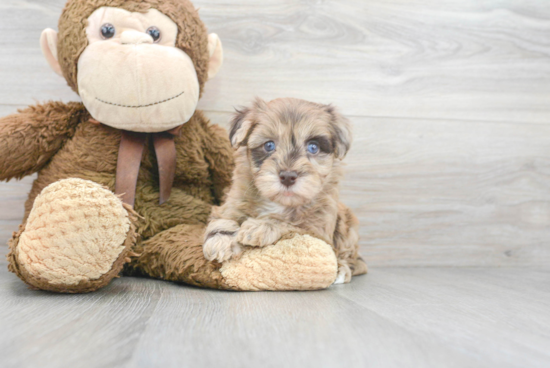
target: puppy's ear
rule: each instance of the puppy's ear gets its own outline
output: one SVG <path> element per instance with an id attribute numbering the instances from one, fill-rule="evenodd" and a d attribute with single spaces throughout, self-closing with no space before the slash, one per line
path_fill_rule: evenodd
<path id="1" fill-rule="evenodd" d="M 251 111 L 249 108 L 243 108 L 241 109 L 236 109 L 236 113 L 233 119 L 230 124 L 230 129 L 229 138 L 233 147 L 238 147 L 242 145 L 246 145 L 245 141 L 248 135 L 249 130 L 252 126 L 252 121 L 249 119 Z"/>
<path id="2" fill-rule="evenodd" d="M 253 104 L 253 109 L 257 111 L 258 112 L 266 111 L 268 107 L 268 106 L 267 102 L 262 99 L 258 97 L 256 97 Z"/>
<path id="3" fill-rule="evenodd" d="M 335 156 L 339 159 L 343 159 L 346 155 L 350 148 L 352 143 L 352 134 L 351 125 L 348 119 L 339 113 L 334 106 L 328 105 L 324 107 L 326 111 L 330 116 L 331 122 L 330 122 L 332 131 L 333 139 L 334 152 Z"/>
<path id="4" fill-rule="evenodd" d="M 252 108 L 246 108 L 236 109 L 236 113 L 230 125 L 230 132 L 229 136 L 232 146 L 235 147 L 243 146 L 247 145 L 248 138 L 253 128 L 256 124 L 254 119 L 256 114 L 266 110 L 267 108 L 267 103 L 259 97 L 255 97 Z"/>

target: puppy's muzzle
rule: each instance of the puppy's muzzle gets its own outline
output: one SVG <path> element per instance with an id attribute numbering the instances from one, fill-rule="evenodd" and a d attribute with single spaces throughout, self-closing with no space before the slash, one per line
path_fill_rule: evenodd
<path id="1" fill-rule="evenodd" d="M 295 184 L 296 181 L 298 177 L 298 175 L 296 171 L 281 171 L 279 175 L 280 181 L 284 186 L 289 187 L 290 187 Z"/>

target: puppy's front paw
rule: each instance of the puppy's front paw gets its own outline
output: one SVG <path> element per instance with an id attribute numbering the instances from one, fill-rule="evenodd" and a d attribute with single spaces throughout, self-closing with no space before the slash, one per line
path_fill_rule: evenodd
<path id="1" fill-rule="evenodd" d="M 215 235 L 208 239 L 207 239 L 203 245 L 203 252 L 206 259 L 210 261 L 214 261 L 223 262 L 241 253 L 241 249 L 239 245 L 235 242 L 235 236 L 219 235 Z"/>
<path id="2" fill-rule="evenodd" d="M 277 227 L 277 223 L 270 222 L 269 220 L 255 219 L 247 219 L 241 226 L 237 236 L 237 241 L 244 245 L 261 247 L 274 244 L 276 242 L 281 238 L 281 233 L 279 228 Z"/>
<path id="3" fill-rule="evenodd" d="M 222 262 L 227 260 L 241 253 L 241 249 L 239 245 L 236 241 L 236 235 L 239 227 L 237 222 L 230 220 L 213 220 L 208 226 L 205 233 L 205 237 L 203 245 L 203 252 L 206 259 L 210 261 L 216 260 Z"/>

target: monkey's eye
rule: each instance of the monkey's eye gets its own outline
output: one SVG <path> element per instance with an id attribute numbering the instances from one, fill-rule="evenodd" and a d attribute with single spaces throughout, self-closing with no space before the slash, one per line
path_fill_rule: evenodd
<path id="1" fill-rule="evenodd" d="M 153 26 L 151 27 L 149 27 L 146 32 L 148 34 L 153 38 L 154 42 L 159 42 L 161 38 L 161 33 L 159 29 L 157 27 Z"/>
<path id="2" fill-rule="evenodd" d="M 109 39 L 113 37 L 115 35 L 116 31 L 115 27 L 111 24 L 109 23 L 105 23 L 101 28 L 101 34 L 103 39 Z"/>
<path id="3" fill-rule="evenodd" d="M 273 141 L 269 141 L 264 144 L 264 148 L 266 151 L 267 152 L 271 152 L 275 150 L 276 146 L 274 142 Z"/>
<path id="4" fill-rule="evenodd" d="M 315 141 L 309 141 L 307 147 L 307 151 L 312 154 L 317 154 L 319 151 L 319 144 Z"/>

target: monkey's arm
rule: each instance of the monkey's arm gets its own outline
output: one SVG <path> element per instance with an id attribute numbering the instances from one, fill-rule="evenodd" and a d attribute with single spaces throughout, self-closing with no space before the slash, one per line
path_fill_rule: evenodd
<path id="1" fill-rule="evenodd" d="M 45 104 L 33 106 L 21 110 L 17 113 L 0 119 L 0 180 L 9 180 L 13 178 L 21 178 L 36 172 L 46 165 L 53 156 L 74 133 L 75 128 L 81 117 L 86 111 L 81 103 L 72 103 L 66 104 L 59 102 L 50 102 Z"/>
<path id="2" fill-rule="evenodd" d="M 206 126 L 206 133 L 204 136 L 204 147 L 206 159 L 208 163 L 213 185 L 213 193 L 218 205 L 222 202 L 225 190 L 231 184 L 231 180 L 234 167 L 233 154 L 233 150 L 229 141 L 227 132 L 220 126 L 210 124 Z"/>

